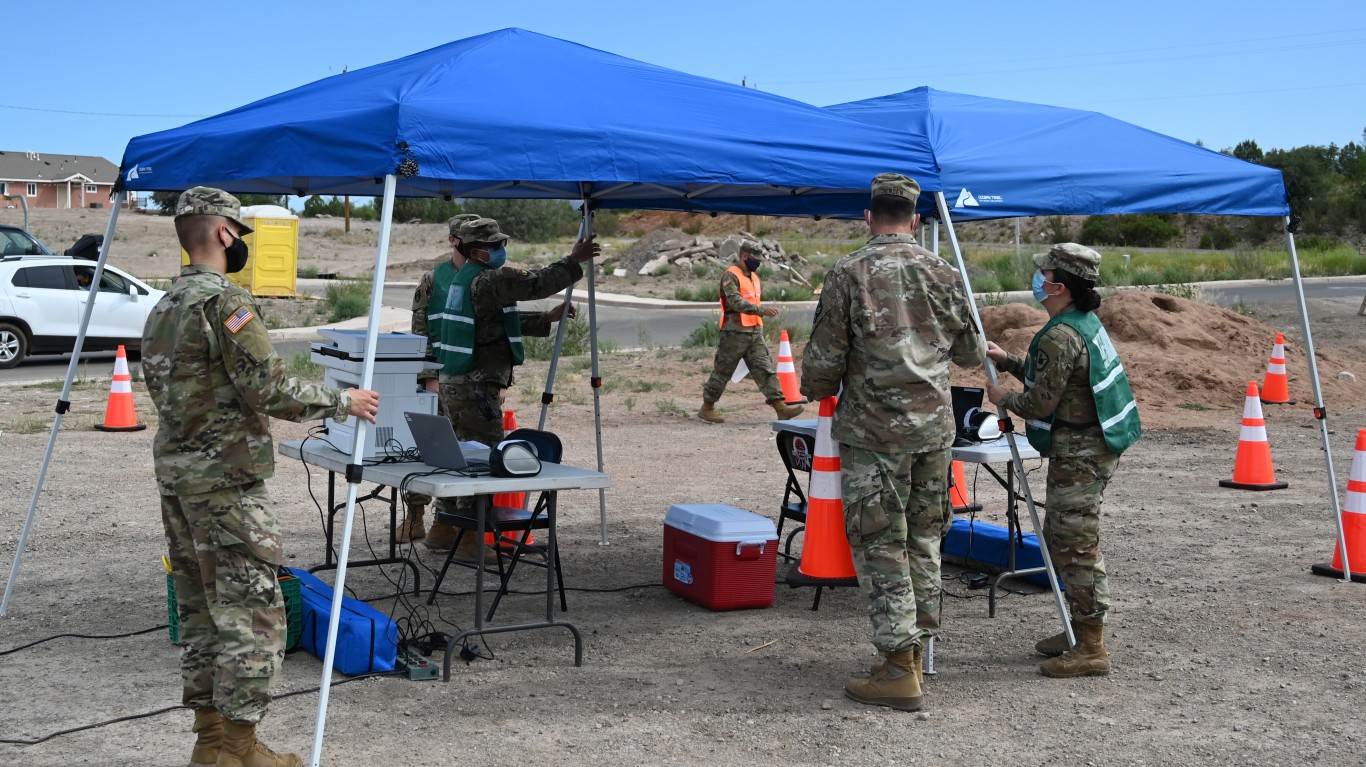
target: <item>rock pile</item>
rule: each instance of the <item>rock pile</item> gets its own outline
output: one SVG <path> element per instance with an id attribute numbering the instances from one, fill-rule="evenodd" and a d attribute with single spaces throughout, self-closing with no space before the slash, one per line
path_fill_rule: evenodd
<path id="1" fill-rule="evenodd" d="M 811 285 L 796 269 L 795 265 L 808 263 L 799 254 L 785 252 L 781 244 L 773 240 L 759 238 L 745 232 L 717 239 L 701 235 L 689 235 L 673 228 L 660 228 L 643 237 L 619 255 L 604 258 L 601 267 L 607 275 L 630 276 L 650 276 L 660 274 L 666 266 L 680 270 L 690 270 L 695 264 L 702 263 L 715 267 L 718 272 L 733 265 L 741 242 L 746 239 L 759 243 L 763 250 L 762 259 L 776 271 L 785 275 L 789 281 Z"/>

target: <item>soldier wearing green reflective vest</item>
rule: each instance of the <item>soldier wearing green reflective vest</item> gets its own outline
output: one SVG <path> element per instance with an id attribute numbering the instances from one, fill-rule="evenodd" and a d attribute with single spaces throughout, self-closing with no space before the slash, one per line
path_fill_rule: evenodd
<path id="1" fill-rule="evenodd" d="M 426 313 L 429 369 L 420 376 L 430 391 L 435 376 L 442 405 L 459 438 L 495 445 L 502 440 L 502 406 L 516 366 L 524 362 L 523 335 L 545 337 L 566 311 L 563 303 L 546 312 L 519 312 L 516 302 L 544 299 L 565 289 L 583 277 L 583 265 L 599 254 L 600 248 L 591 237 L 577 242 L 568 257 L 535 271 L 506 264 L 506 236 L 494 219 L 479 218 L 452 224 L 452 256 L 423 277 L 415 294 L 413 311 Z M 422 538 L 429 548 L 442 550 L 451 548 L 456 534 L 451 526 L 437 522 L 428 530 L 422 530 L 422 507 L 410 505 L 400 535 L 404 540 Z M 477 537 L 466 535 L 458 555 L 469 560 L 477 557 Z"/>
<path id="2" fill-rule="evenodd" d="M 1105 566 L 1099 547 L 1100 509 L 1106 485 L 1116 469 L 1122 452 L 1139 438 L 1141 430 L 1136 404 L 1124 369 L 1103 325 L 1094 313 L 1101 300 L 1095 289 L 1101 257 L 1095 250 L 1073 243 L 1055 244 L 1048 253 L 1035 255 L 1034 295 L 1049 314 L 1049 322 L 1033 337 L 1027 357 L 1021 359 L 988 342 L 987 355 L 1004 371 L 1024 381 L 1023 393 L 1013 393 L 998 384 L 988 385 L 988 399 L 1025 419 L 1028 442 L 1048 459 L 1044 535 L 1053 563 L 1065 588 L 1076 645 L 1070 649 L 1064 632 L 1036 643 L 1036 651 L 1051 658 L 1040 665 L 1040 672 L 1051 677 L 1073 677 L 1109 674 L 1110 660 L 1104 645 L 1104 623 L 1110 605 Z"/>

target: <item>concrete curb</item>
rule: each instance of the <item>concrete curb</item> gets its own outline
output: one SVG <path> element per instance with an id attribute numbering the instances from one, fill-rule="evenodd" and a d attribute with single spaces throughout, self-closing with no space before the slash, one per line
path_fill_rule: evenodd
<path id="1" fill-rule="evenodd" d="M 638 297 L 597 291 L 595 295 L 599 306 L 667 311 L 678 310 L 711 310 L 717 307 L 712 303 L 679 301 Z M 328 328 L 351 329 L 367 329 L 369 317 L 359 317 L 346 321 L 320 326 L 276 329 L 270 331 L 271 340 L 315 340 L 319 338 L 318 330 Z M 411 310 L 396 307 L 381 306 L 380 332 L 408 332 L 411 327 Z M 1288 279 L 1240 280 L 1190 283 L 1200 288 L 1223 290 L 1288 282 Z M 1359 281 L 1363 278 L 1359 275 L 1302 278 L 1304 284 Z M 1033 300 L 1030 290 L 995 293 L 1010 301 Z M 774 306 L 796 308 L 815 308 L 817 300 L 794 302 L 771 302 Z M 587 290 L 577 286 L 573 294 L 575 303 L 586 301 Z M 298 284 L 308 283 L 310 287 L 323 287 L 329 280 L 299 279 Z M 386 282 L 386 286 L 403 287 L 417 287 L 417 281 Z M 1149 286 L 1126 286 L 1118 289 L 1144 289 Z M 555 297 L 562 299 L 563 291 Z"/>

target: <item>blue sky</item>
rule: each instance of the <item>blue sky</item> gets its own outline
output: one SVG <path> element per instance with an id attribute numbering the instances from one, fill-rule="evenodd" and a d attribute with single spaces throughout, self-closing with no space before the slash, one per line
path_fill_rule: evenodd
<path id="1" fill-rule="evenodd" d="M 1033 2 L 890 3 L 744 2 L 504 2 L 500 3 L 282 2 L 270 3 L 17 3 L 5 7 L 7 57 L 0 84 L 0 150 L 99 155 L 118 163 L 128 139 L 209 116 L 308 82 L 497 29 L 516 26 L 675 69 L 730 82 L 745 80 L 759 89 L 823 106 L 928 85 L 945 90 L 1099 111 L 1156 131 L 1221 150 L 1250 137 L 1264 149 L 1360 141 L 1366 124 L 1366 2 L 1329 0 L 1292 4 L 1265 2 Z"/>

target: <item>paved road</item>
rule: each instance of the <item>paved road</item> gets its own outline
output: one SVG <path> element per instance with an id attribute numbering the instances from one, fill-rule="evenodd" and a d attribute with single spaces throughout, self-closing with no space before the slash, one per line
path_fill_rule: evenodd
<path id="1" fill-rule="evenodd" d="M 715 310 L 711 305 L 689 308 L 662 309 L 598 305 L 597 316 L 600 338 L 610 340 L 623 349 L 654 345 L 677 346 L 700 324 L 715 320 Z M 1286 281 L 1243 283 L 1224 286 L 1218 282 L 1203 285 L 1205 295 L 1216 304 L 1223 306 L 1246 304 L 1295 302 L 1293 282 Z M 60 378 L 65 375 L 70 355 L 42 355 L 29 358 L 14 369 L 0 370 L 0 383 Z M 1323 281 L 1311 280 L 1304 285 L 1306 299 L 1345 298 L 1355 307 L 1366 293 L 1366 276 Z M 84 354 L 82 376 L 106 377 L 112 369 L 114 353 Z M 406 308 L 411 305 L 412 286 L 386 286 L 384 301 L 386 305 Z M 810 324 L 814 310 L 811 306 L 798 306 L 789 309 L 792 322 Z M 308 341 L 290 341 L 275 344 L 284 356 L 308 349 Z M 585 292 L 575 291 L 576 301 L 583 299 Z"/>

